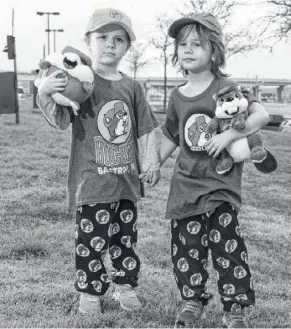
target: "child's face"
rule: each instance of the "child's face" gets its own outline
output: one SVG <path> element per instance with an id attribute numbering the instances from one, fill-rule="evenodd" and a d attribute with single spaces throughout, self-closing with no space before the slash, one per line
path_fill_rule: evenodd
<path id="1" fill-rule="evenodd" d="M 124 29 L 116 25 L 111 24 L 103 27 L 91 33 L 90 38 L 90 49 L 92 53 L 93 59 L 99 64 L 106 66 L 116 66 L 122 58 L 126 53 L 128 49 L 129 42 L 128 37 Z"/>
<path id="2" fill-rule="evenodd" d="M 211 66 L 211 49 L 209 44 L 202 45 L 199 39 L 199 37 L 195 28 L 192 28 L 191 32 L 187 36 L 187 37 L 179 41 L 177 49 L 178 61 L 180 65 L 183 69 L 193 73 L 199 73 L 208 70 L 210 70 Z"/>

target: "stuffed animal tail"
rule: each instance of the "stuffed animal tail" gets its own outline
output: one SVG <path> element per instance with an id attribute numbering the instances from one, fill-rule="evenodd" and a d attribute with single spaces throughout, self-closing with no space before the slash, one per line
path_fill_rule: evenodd
<path id="1" fill-rule="evenodd" d="M 277 169 L 278 165 L 278 163 L 275 157 L 271 152 L 266 149 L 267 153 L 267 155 L 265 159 L 260 163 L 254 163 L 254 164 L 258 170 L 264 173 L 269 173 L 273 172 Z"/>

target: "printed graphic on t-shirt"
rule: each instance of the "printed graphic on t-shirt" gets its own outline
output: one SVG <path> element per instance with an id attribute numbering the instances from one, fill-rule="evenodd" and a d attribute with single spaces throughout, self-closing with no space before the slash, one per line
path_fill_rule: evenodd
<path id="1" fill-rule="evenodd" d="M 120 144 L 125 142 L 129 135 L 131 131 L 131 123 L 128 106 L 123 102 L 119 100 L 115 100 L 107 103 L 103 106 L 99 113 L 97 121 L 98 127 L 99 130 L 104 139 L 112 143 L 116 144 Z"/>
<path id="2" fill-rule="evenodd" d="M 98 166 L 98 170 L 99 174 L 104 174 L 108 173 L 121 174 L 129 173 L 135 169 L 133 158 L 133 154 L 134 146 L 131 131 L 131 125 L 132 125 L 128 106 L 122 101 L 116 99 L 105 104 L 101 109 L 98 115 L 97 123 L 101 136 L 94 137 L 96 156 L 96 162 Z"/>
<path id="3" fill-rule="evenodd" d="M 206 133 L 206 128 L 211 119 L 210 118 L 210 117 L 204 114 L 193 114 L 193 115 L 189 117 L 185 125 L 184 132 L 185 141 L 192 151 L 200 151 L 205 150 L 205 143 L 211 138 L 211 134 Z"/>

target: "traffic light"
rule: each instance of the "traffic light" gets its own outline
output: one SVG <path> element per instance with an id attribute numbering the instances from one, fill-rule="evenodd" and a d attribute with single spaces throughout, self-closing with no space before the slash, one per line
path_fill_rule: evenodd
<path id="1" fill-rule="evenodd" d="M 8 59 L 14 59 L 15 57 L 15 37 L 11 36 L 12 35 L 7 35 L 7 45 Z"/>

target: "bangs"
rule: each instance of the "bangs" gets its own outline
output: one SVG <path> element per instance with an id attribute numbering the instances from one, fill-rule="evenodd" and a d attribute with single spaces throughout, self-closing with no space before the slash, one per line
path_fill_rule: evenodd
<path id="1" fill-rule="evenodd" d="M 222 72 L 221 68 L 225 66 L 225 47 L 223 41 L 223 34 L 219 31 L 212 31 L 199 24 L 193 23 L 195 24 L 188 24 L 181 28 L 176 37 L 174 43 L 174 52 L 172 58 L 172 62 L 175 67 L 178 62 L 178 53 L 179 43 L 186 40 L 191 33 L 195 33 L 196 34 L 201 45 L 206 51 L 209 48 L 214 58 L 211 62 L 211 72 L 217 77 L 228 76 L 228 74 Z M 180 68 L 184 76 L 187 77 L 189 73 L 181 67 Z"/>
<path id="2" fill-rule="evenodd" d="M 178 32 L 176 40 L 177 42 L 177 45 L 180 41 L 184 41 L 192 32 L 197 34 L 198 38 L 200 42 L 204 49 L 210 42 L 210 40 L 207 32 L 202 28 L 200 24 L 189 24 L 185 26 Z"/>

